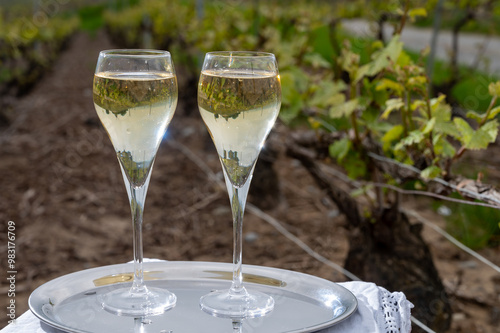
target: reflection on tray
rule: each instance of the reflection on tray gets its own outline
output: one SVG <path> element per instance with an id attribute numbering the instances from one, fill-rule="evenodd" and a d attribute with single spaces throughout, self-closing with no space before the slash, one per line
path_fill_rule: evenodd
<path id="1" fill-rule="evenodd" d="M 104 276 L 93 280 L 94 285 L 97 287 L 119 283 L 132 282 L 133 280 L 133 272 L 129 272 L 125 273 L 121 273 Z M 243 280 L 246 282 L 276 287 L 285 287 L 286 283 L 284 281 L 260 275 L 250 274 L 243 273 Z M 232 272 L 226 271 L 219 271 L 211 270 L 203 272 L 214 274 L 216 276 L 210 277 L 211 279 L 232 280 Z M 163 271 L 144 271 L 144 280 L 149 281 L 156 280 L 160 280 L 165 278 Z"/>
<path id="2" fill-rule="evenodd" d="M 286 287 L 286 282 L 279 280 L 263 276 L 243 273 L 243 281 L 245 282 L 254 283 L 271 286 L 278 287 Z M 216 279 L 232 280 L 233 272 L 221 271 L 203 271 L 209 273 L 216 274 L 216 276 L 210 278 Z"/>
<path id="3" fill-rule="evenodd" d="M 121 273 L 117 274 L 109 275 L 93 280 L 93 282 L 96 287 L 108 285 L 117 283 L 132 282 L 134 273 L 132 271 L 127 273 Z M 161 278 L 155 275 L 161 273 L 165 273 L 162 271 L 144 271 L 144 280 L 158 280 Z"/>

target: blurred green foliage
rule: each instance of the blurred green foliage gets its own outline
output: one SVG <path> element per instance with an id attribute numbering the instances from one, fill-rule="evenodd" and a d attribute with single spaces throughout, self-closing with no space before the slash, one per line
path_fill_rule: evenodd
<path id="1" fill-rule="evenodd" d="M 94 5 L 88 6 L 79 9 L 78 14 L 80 21 L 80 28 L 83 30 L 95 35 L 98 29 L 100 29 L 104 24 L 103 13 L 106 7 L 103 5 Z"/>
<path id="2" fill-rule="evenodd" d="M 118 46 L 130 48 L 150 47 L 170 50 L 175 60 L 189 70 L 191 75 L 197 75 L 205 52 L 217 50 L 262 50 L 274 53 L 279 61 L 283 98 L 281 120 L 291 126 L 307 124 L 316 131 L 337 131 L 345 133 L 344 138 L 330 146 L 331 157 L 344 167 L 352 178 L 370 179 L 373 175 L 370 159 L 361 143 L 368 138 L 380 146 L 385 156 L 421 169 L 420 179 L 427 180 L 436 177 L 451 177 L 451 165 L 467 150 L 484 149 L 497 138 L 498 129 L 496 101 L 499 95 L 495 89 L 490 90 L 492 78 L 472 74 L 452 89 L 451 94 L 478 113 L 467 112 L 467 120 L 452 117 L 452 109 L 445 96 L 429 95 L 429 83 L 424 68 L 425 56 L 405 51 L 397 36 L 387 41 L 349 36 L 342 30 L 341 19 L 360 16 L 377 21 L 383 13 L 398 31 L 407 22 L 417 21 L 432 12 L 437 0 L 427 1 L 315 1 L 295 0 L 292 5 L 287 1 L 252 1 L 205 1 L 202 12 L 194 0 L 120 0 L 106 4 L 100 3 L 78 9 L 78 14 L 61 19 L 51 17 L 48 24 L 31 30 L 25 20 L 8 22 L 9 29 L 0 29 L 0 60 L 10 71 L 0 70 L 0 80 L 9 81 L 14 77 L 23 78 L 30 72 L 20 66 L 13 66 L 19 58 L 30 54 L 36 60 L 38 45 L 59 45 L 78 28 L 93 32 L 103 26 Z M 447 67 L 438 63 L 434 79 L 446 81 Z M 388 175 L 381 175 L 383 180 L 391 184 L 398 183 Z M 463 9 L 470 2 L 462 0 L 456 5 Z M 485 99 L 478 99 L 477 88 Z M 5 22 L 0 21 L 0 27 L 5 26 Z"/>
<path id="3" fill-rule="evenodd" d="M 6 12 L 0 10 L 0 92 L 13 86 L 18 93 L 22 93 L 37 80 L 56 58 L 68 39 L 79 27 L 79 19 L 73 15 L 64 15 L 59 6 L 51 9 L 41 10 L 34 12 L 24 11 L 20 7 L 14 11 L 20 15 L 14 15 L 10 12 L 8 17 Z"/>
<path id="4" fill-rule="evenodd" d="M 490 246 L 494 247 L 500 245 L 500 230 L 499 226 L 500 220 L 500 210 L 486 207 L 462 204 L 450 202 L 433 202 L 433 209 L 438 212 L 441 210 L 448 211 L 450 214 L 445 216 L 446 222 L 446 227 L 447 231 L 458 239 L 463 244 L 473 249 L 478 249 Z M 453 197 L 458 198 L 458 195 L 453 195 Z"/>

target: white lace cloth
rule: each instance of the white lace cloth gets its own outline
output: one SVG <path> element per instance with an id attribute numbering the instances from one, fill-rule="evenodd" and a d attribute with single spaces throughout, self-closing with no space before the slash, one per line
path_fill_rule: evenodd
<path id="1" fill-rule="evenodd" d="M 407 333 L 411 332 L 411 309 L 414 305 L 408 301 L 402 292 L 395 292 L 391 293 L 385 289 L 372 283 L 362 282 L 338 283 L 351 291 L 356 297 L 358 301 L 358 309 L 353 315 L 344 321 L 328 329 L 321 331 L 321 333 L 369 333 Z"/>
<path id="2" fill-rule="evenodd" d="M 406 298 L 404 294 L 400 292 L 389 293 L 387 290 L 372 283 L 359 282 L 338 283 L 351 291 L 356 297 L 358 301 L 358 308 L 355 313 L 345 320 L 330 328 L 321 331 L 316 333 L 409 333 L 411 329 L 410 311 L 413 306 Z M 61 333 L 61 331 L 52 328 L 42 323 L 29 310 L 17 319 L 15 323 L 9 325 L 0 331 L 2 333 Z"/>

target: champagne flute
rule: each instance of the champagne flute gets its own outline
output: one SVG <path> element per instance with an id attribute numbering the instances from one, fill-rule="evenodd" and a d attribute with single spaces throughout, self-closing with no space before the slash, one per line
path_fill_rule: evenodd
<path id="1" fill-rule="evenodd" d="M 230 290 L 215 291 L 200 298 L 200 306 L 206 312 L 215 316 L 234 318 L 247 318 L 263 316 L 274 308 L 273 297 L 257 291 L 247 291 L 243 285 L 242 264 L 242 226 L 245 205 L 254 167 L 265 140 L 276 120 L 281 104 L 281 88 L 276 59 L 273 54 L 258 52 L 209 52 L 205 57 L 198 87 L 198 105 L 201 116 L 212 138 L 221 162 L 233 214 L 233 280 Z"/>
<path id="2" fill-rule="evenodd" d="M 146 50 L 109 50 L 100 52 L 93 82 L 93 98 L 96 111 L 110 138 L 116 152 L 129 198 L 132 215 L 133 230 L 134 274 L 132 286 L 128 288 L 120 288 L 100 296 L 100 301 L 105 310 L 115 314 L 135 317 L 160 314 L 176 305 L 176 296 L 167 290 L 160 288 L 149 288 L 144 284 L 143 261 L 142 228 L 144 204 L 154 162 L 158 148 L 176 108 L 178 95 L 176 75 L 170 53 L 166 51 Z"/>

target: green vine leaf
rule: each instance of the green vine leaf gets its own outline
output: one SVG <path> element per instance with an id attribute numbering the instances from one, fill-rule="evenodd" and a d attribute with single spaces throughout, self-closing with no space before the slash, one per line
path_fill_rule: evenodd
<path id="1" fill-rule="evenodd" d="M 494 108 L 490 111 L 489 117 L 488 115 L 487 120 L 490 120 L 495 118 L 500 112 L 500 106 L 498 106 Z"/>
<path id="2" fill-rule="evenodd" d="M 294 120 L 296 118 L 297 118 L 304 106 L 304 104 L 301 98 L 297 95 L 296 97 L 292 97 L 286 102 L 288 103 L 283 103 L 279 116 L 284 122 L 288 124 Z"/>
<path id="3" fill-rule="evenodd" d="M 409 87 L 423 87 L 428 84 L 427 80 L 428 81 L 426 76 L 418 75 L 420 76 L 416 76 L 409 78 L 407 83 Z"/>
<path id="4" fill-rule="evenodd" d="M 489 93 L 492 97 L 499 96 L 500 96 L 500 81 L 496 81 L 498 82 L 493 82 L 489 84 L 488 89 Z"/>
<path id="5" fill-rule="evenodd" d="M 450 105 L 446 104 L 445 101 L 446 95 L 441 95 L 438 97 L 430 100 L 431 110 L 431 117 L 435 119 L 435 123 L 433 127 L 433 133 L 438 134 L 443 134 L 448 135 L 456 139 L 460 138 L 461 134 L 457 127 L 451 120 L 451 109 Z M 422 116 L 427 119 L 426 112 L 421 112 Z M 423 109 L 427 107 L 423 104 L 417 105 Z"/>
<path id="6" fill-rule="evenodd" d="M 460 118 L 454 118 L 454 123 L 461 135 L 459 138 L 460 142 L 467 148 L 474 135 L 474 131 L 466 121 Z"/>
<path id="7" fill-rule="evenodd" d="M 407 137 L 403 138 L 395 147 L 395 150 L 402 150 L 406 147 L 411 145 L 418 144 L 423 141 L 425 137 L 423 132 L 419 130 L 414 130 L 409 133 Z"/>
<path id="8" fill-rule="evenodd" d="M 438 177 L 442 174 L 442 169 L 438 167 L 433 165 L 434 166 L 430 166 L 421 171 L 420 175 L 422 178 L 426 180 L 431 179 Z"/>
<path id="9" fill-rule="evenodd" d="M 500 112 L 500 106 L 494 107 L 496 108 L 491 109 L 490 113 L 486 116 L 486 114 L 480 114 L 474 111 L 468 111 L 466 115 L 467 118 L 472 119 L 480 123 L 485 120 L 490 120 L 495 118 Z M 483 118 L 487 117 L 486 118 L 486 119 Z"/>
<path id="10" fill-rule="evenodd" d="M 345 102 L 345 96 L 342 92 L 347 86 L 343 81 L 333 82 L 329 80 L 327 81 L 323 81 L 319 83 L 309 103 L 312 105 L 317 106 L 323 108 L 328 106 L 337 105 L 341 104 Z"/>
<path id="11" fill-rule="evenodd" d="M 395 35 L 391 40 L 386 47 L 374 53 L 373 58 L 372 56 L 373 61 L 365 65 L 361 66 L 358 70 L 354 81 L 357 82 L 366 76 L 373 76 L 377 74 L 392 63 L 396 62 L 399 56 L 403 49 L 403 43 L 399 39 L 399 35 Z"/>
<path id="12" fill-rule="evenodd" d="M 466 115 L 467 118 L 472 119 L 478 122 L 482 121 L 483 117 L 483 115 L 478 113 L 474 111 L 468 111 Z"/>
<path id="13" fill-rule="evenodd" d="M 309 53 L 305 55 L 304 56 L 304 61 L 309 64 L 314 68 L 331 68 L 331 63 L 326 60 L 323 56 L 317 53 Z"/>
<path id="14" fill-rule="evenodd" d="M 342 162 L 342 161 L 347 155 L 352 145 L 350 140 L 348 138 L 344 138 L 335 142 L 329 146 L 329 152 L 330 156 L 336 158 L 338 163 Z"/>
<path id="15" fill-rule="evenodd" d="M 351 76 L 359 70 L 359 66 L 360 56 L 349 49 L 342 49 L 341 56 L 338 60 L 338 62 L 342 69 L 349 73 Z"/>
<path id="16" fill-rule="evenodd" d="M 426 104 L 424 100 L 417 100 L 419 99 L 412 101 L 411 106 L 410 104 L 410 109 L 411 111 L 415 111 L 419 109 L 427 107 L 426 106 Z M 425 112 L 424 111 L 423 115 L 426 116 Z"/>
<path id="17" fill-rule="evenodd" d="M 381 139 L 383 143 L 383 147 L 384 151 L 387 151 L 392 143 L 393 142 L 400 139 L 402 136 L 404 132 L 404 127 L 400 124 L 394 126 L 388 131 L 385 134 Z"/>
<path id="18" fill-rule="evenodd" d="M 283 106 L 279 117 L 287 124 L 297 117 L 304 106 L 304 98 L 300 95 L 306 92 L 308 81 L 308 77 L 303 71 L 298 68 L 293 67 L 288 70 L 281 73 L 280 74 L 282 93 L 282 102 Z"/>
<path id="19" fill-rule="evenodd" d="M 336 119 L 334 118 L 348 117 L 355 111 L 359 104 L 357 99 L 353 99 L 348 101 L 347 102 L 330 108 L 329 113 L 330 117 Z"/>
<path id="20" fill-rule="evenodd" d="M 493 120 L 484 124 L 478 131 L 485 132 L 483 133 L 487 134 L 490 140 L 489 142 L 491 143 L 495 141 L 498 134 L 498 127 L 499 125 L 497 120 Z"/>
<path id="21" fill-rule="evenodd" d="M 440 133 L 448 135 L 456 139 L 459 139 L 461 135 L 460 131 L 458 129 L 455 124 L 449 121 L 445 121 L 441 119 L 437 118 L 436 119 L 436 123 L 434 126 L 434 132 L 436 133 Z"/>
<path id="22" fill-rule="evenodd" d="M 382 78 L 377 85 L 376 88 L 377 91 L 389 89 L 395 92 L 400 96 L 401 96 L 405 89 L 403 85 L 398 82 L 392 80 L 387 78 Z"/>
<path id="23" fill-rule="evenodd" d="M 352 179 L 357 179 L 365 177 L 367 173 L 367 166 L 365 161 L 361 157 L 359 152 L 350 150 L 343 162 L 343 166 L 346 171 L 348 176 Z"/>
<path id="24" fill-rule="evenodd" d="M 445 103 L 446 97 L 446 95 L 441 94 L 441 95 L 435 98 L 433 98 L 430 100 L 431 110 L 432 113 L 438 112 L 440 108 L 444 107 L 442 106 L 447 106 Z M 449 110 L 450 108 L 450 114 L 451 112 L 451 108 L 448 107 Z"/>
<path id="25" fill-rule="evenodd" d="M 455 156 L 456 150 L 453 145 L 449 142 L 444 134 L 438 134 L 433 136 L 433 141 L 434 151 L 436 155 L 451 158 Z"/>
<path id="26" fill-rule="evenodd" d="M 359 152 L 352 149 L 352 142 L 348 138 L 344 138 L 339 140 L 329 146 L 329 152 L 331 157 L 336 158 L 337 162 L 345 169 L 348 175 L 351 179 L 355 179 L 366 176 L 367 170 L 366 164 L 360 156 Z"/>
<path id="27" fill-rule="evenodd" d="M 418 8 L 411 9 L 408 11 L 408 15 L 412 21 L 413 22 L 418 17 L 427 17 L 427 11 L 425 8 L 422 7 Z"/>
<path id="28" fill-rule="evenodd" d="M 384 89 L 385 90 L 379 89 L 377 89 L 378 84 L 377 80 L 370 81 L 368 78 L 364 78 L 362 82 L 363 84 L 363 88 L 366 93 L 372 100 L 377 106 L 377 108 L 381 105 L 385 105 L 386 100 L 390 97 L 390 92 Z M 379 118 L 379 114 L 377 114 L 377 118 Z"/>
<path id="29" fill-rule="evenodd" d="M 395 99 L 390 99 L 386 101 L 386 108 L 382 114 L 381 117 L 381 119 L 387 119 L 392 111 L 397 110 L 403 107 L 404 105 L 404 103 L 402 99 L 400 98 L 393 98 Z"/>
<path id="30" fill-rule="evenodd" d="M 457 127 L 461 135 L 459 138 L 458 138 L 463 145 L 467 149 L 474 150 L 485 149 L 490 143 L 494 142 L 497 136 L 498 132 L 498 122 L 494 120 L 488 122 L 480 128 L 478 130 L 474 131 L 466 121 L 460 118 L 455 118 L 454 123 Z"/>
<path id="31" fill-rule="evenodd" d="M 436 118 L 434 117 L 427 122 L 422 132 L 424 133 L 422 134 L 428 134 L 434 129 L 436 122 Z"/>
<path id="32" fill-rule="evenodd" d="M 408 53 L 403 50 L 400 54 L 397 60 L 396 64 L 402 67 L 410 65 L 412 62 L 412 60 Z"/>

